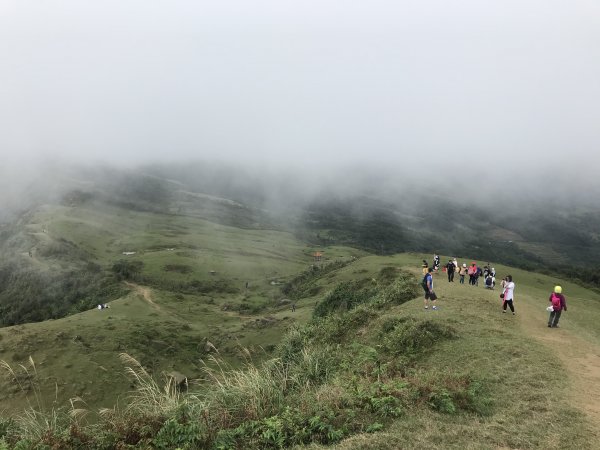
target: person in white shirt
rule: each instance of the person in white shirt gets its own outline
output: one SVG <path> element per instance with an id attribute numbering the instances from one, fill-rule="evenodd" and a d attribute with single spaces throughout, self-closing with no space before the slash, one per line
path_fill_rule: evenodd
<path id="1" fill-rule="evenodd" d="M 513 315 L 515 315 L 515 311 L 513 303 L 514 295 L 515 283 L 514 283 L 511 275 L 506 276 L 506 281 L 503 293 L 503 313 L 506 313 L 507 306 L 509 307 Z"/>

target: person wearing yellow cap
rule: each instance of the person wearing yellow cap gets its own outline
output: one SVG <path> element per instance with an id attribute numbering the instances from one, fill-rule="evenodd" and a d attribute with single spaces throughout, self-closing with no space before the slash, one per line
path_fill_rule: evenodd
<path id="1" fill-rule="evenodd" d="M 558 285 L 554 287 L 554 290 L 551 294 L 549 300 L 550 301 L 552 310 L 550 312 L 548 323 L 548 327 L 558 328 L 558 324 L 562 311 L 567 311 L 566 299 L 562 293 L 562 287 Z"/>

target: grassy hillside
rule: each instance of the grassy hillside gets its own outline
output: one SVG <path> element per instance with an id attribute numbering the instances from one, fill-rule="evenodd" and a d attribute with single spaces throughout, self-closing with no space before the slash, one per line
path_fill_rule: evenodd
<path id="1" fill-rule="evenodd" d="M 589 448 L 597 436 L 600 403 L 598 366 L 600 295 L 558 278 L 559 272 L 597 284 L 598 272 L 592 266 L 582 270 L 571 264 L 576 260 L 594 261 L 596 215 L 576 211 L 558 227 L 551 216 L 540 214 L 537 221 L 515 216 L 509 222 L 475 207 L 456 207 L 433 196 L 426 210 L 365 197 L 290 205 L 284 218 L 265 208 L 265 199 L 239 186 L 215 185 L 202 194 L 181 181 L 146 175 L 122 176 L 64 191 L 58 202 L 38 206 L 0 229 L 0 345 L 0 400 L 5 419 L 0 420 L 0 437 L 13 444 L 23 437 L 22 449 L 40 442 L 59 448 L 149 448 L 276 448 L 338 444 L 343 448 Z M 424 311 L 419 295 L 420 260 L 431 257 L 431 246 L 454 256 L 475 255 L 481 260 L 493 261 L 499 276 L 511 272 L 517 284 L 517 316 L 501 315 L 497 292 L 445 282 L 442 274 L 436 276 L 440 310 Z M 551 286 L 562 283 L 570 304 L 561 330 L 546 330 L 544 309 Z M 192 382 L 187 396 L 164 387 L 166 373 L 182 373 Z M 543 270 L 555 277 L 504 266 L 498 262 Z M 318 249 L 324 252 L 323 262 L 314 263 L 312 255 Z M 111 309 L 95 310 L 98 303 L 108 303 Z M 121 354 L 132 371 L 127 376 Z M 427 250 L 429 254 L 394 252 Z M 588 241 L 593 245 L 578 254 Z M 220 197 L 220 186 L 229 198 Z"/>
<path id="2" fill-rule="evenodd" d="M 160 377 L 156 386 L 140 366 L 130 359 L 124 362 L 138 375 L 136 387 L 143 389 L 121 402 L 121 409 L 105 412 L 100 423 L 89 429 L 78 414 L 50 425 L 50 432 L 40 433 L 49 426 L 20 428 L 21 422 L 5 425 L 7 440 L 19 436 L 61 448 L 118 448 L 126 443 L 141 448 L 287 448 L 308 445 L 311 449 L 338 442 L 340 448 L 592 448 L 598 440 L 598 389 L 597 355 L 600 349 L 600 333 L 595 325 L 600 318 L 600 296 L 571 283 L 547 276 L 496 265 L 499 274 L 511 272 L 517 285 L 515 303 L 518 315 L 501 314 L 498 291 L 446 282 L 443 274 L 435 275 L 436 290 L 440 298 L 438 311 L 424 310 L 416 280 L 420 277 L 419 262 L 425 255 L 366 256 L 321 275 L 296 277 L 295 292 L 310 292 L 320 286 L 316 295 L 299 301 L 295 325 L 282 316 L 291 316 L 287 311 L 275 316 L 286 324 L 274 333 L 272 343 L 278 343 L 271 358 L 230 372 L 204 368 L 201 384 L 183 396 L 174 391 L 162 391 Z M 95 323 L 98 331 L 103 322 L 128 323 L 122 328 L 134 328 L 134 322 L 126 322 L 128 314 L 144 325 L 130 331 L 141 333 L 142 341 L 153 338 L 146 335 L 153 317 L 168 312 L 173 317 L 160 329 L 165 333 L 176 333 L 176 301 L 158 297 L 148 302 L 143 291 L 117 302 L 113 310 L 91 311 L 63 320 L 65 324 L 37 337 L 36 346 L 67 325 Z M 545 305 L 552 285 L 561 282 L 570 307 L 561 320 L 562 329 L 547 329 Z M 84 401 L 98 383 L 114 387 L 121 379 L 125 386 L 116 358 L 119 349 L 105 351 L 114 355 L 114 365 L 100 367 L 85 387 L 81 385 Z M 81 345 L 81 352 L 88 350 L 89 362 L 103 345 L 94 343 L 92 331 L 64 347 Z M 20 335 L 31 335 L 35 326 L 55 327 L 60 321 L 28 326 Z M 193 360 L 194 349 L 183 348 L 183 359 Z M 146 358 L 141 365 L 157 376 L 158 372 Z M 2 331 L 2 345 L 16 334 Z M 38 374 L 46 364 L 54 364 L 50 355 L 38 369 Z M 310 319 L 317 298 L 319 313 Z M 73 358 L 71 372 L 81 373 Z"/>
<path id="3" fill-rule="evenodd" d="M 32 357 L 37 367 L 36 383 L 41 389 L 41 401 L 46 407 L 55 404 L 66 405 L 70 397 L 81 396 L 93 407 L 114 405 L 117 399 L 130 389 L 130 383 L 121 373 L 118 352 L 125 351 L 136 357 L 155 374 L 177 370 L 194 379 L 201 375 L 201 358 L 207 357 L 206 340 L 228 361 L 235 365 L 242 364 L 239 348 L 248 348 L 260 358 L 273 349 L 287 324 L 307 315 L 300 302 L 293 316 L 281 288 L 286 280 L 313 264 L 314 248 L 306 246 L 289 233 L 227 226 L 199 218 L 188 204 L 188 215 L 124 209 L 97 199 L 87 198 L 67 205 L 41 207 L 22 218 L 17 230 L 4 244 L 5 283 L 2 287 L 2 321 L 9 324 L 18 319 L 56 319 L 38 323 L 23 324 L 0 329 L 0 358 L 17 367 Z M 28 402 L 24 394 L 5 372 L 0 378 L 2 408 L 9 412 L 22 410 Z M 357 250 L 341 247 L 324 248 L 324 263 L 335 260 L 350 260 L 350 255 L 361 255 Z M 111 309 L 95 310 L 97 303 L 108 303 Z M 86 312 L 62 318 L 79 310 Z"/>

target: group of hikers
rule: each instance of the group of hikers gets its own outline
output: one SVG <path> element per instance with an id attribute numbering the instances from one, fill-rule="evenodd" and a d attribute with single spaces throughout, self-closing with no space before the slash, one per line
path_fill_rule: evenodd
<path id="1" fill-rule="evenodd" d="M 496 284 L 495 278 L 496 274 L 495 268 L 491 267 L 489 262 L 483 268 L 476 265 L 476 262 L 471 262 L 469 266 L 464 262 L 461 266 L 455 258 L 450 258 L 448 262 L 442 269 L 447 274 L 448 282 L 454 282 L 455 274 L 458 274 L 460 284 L 464 284 L 467 274 L 469 277 L 468 284 L 474 286 L 479 286 L 479 279 L 483 278 L 485 287 L 489 289 L 494 289 Z M 432 266 L 432 272 L 437 273 L 440 267 L 440 256 L 435 253 Z M 426 260 L 423 260 L 422 269 L 425 276 L 429 270 L 429 265 Z"/>
<path id="2" fill-rule="evenodd" d="M 455 273 L 460 276 L 460 283 L 464 284 L 465 277 L 469 274 L 469 285 L 478 286 L 479 277 L 483 277 L 486 289 L 494 289 L 496 284 L 495 280 L 496 274 L 495 270 L 489 263 L 482 268 L 477 266 L 476 262 L 472 262 L 468 267 L 465 262 L 460 266 L 456 258 L 451 258 L 443 269 L 447 274 L 448 278 L 448 282 L 453 282 Z M 436 304 L 437 296 L 433 288 L 433 273 L 438 273 L 440 268 L 440 257 L 435 253 L 433 259 L 433 263 L 430 268 L 427 261 L 423 260 L 422 270 L 424 275 L 422 285 L 425 292 L 425 309 L 429 309 L 430 303 L 433 310 L 439 309 Z M 562 293 L 562 287 L 558 285 L 554 287 L 549 299 L 550 304 L 547 309 L 550 314 L 548 321 L 548 327 L 554 328 L 558 328 L 558 323 L 563 311 L 567 311 L 566 299 Z M 514 299 L 515 284 L 513 281 L 512 275 L 508 275 L 500 281 L 501 288 L 502 312 L 506 313 L 508 308 L 515 316 Z"/>

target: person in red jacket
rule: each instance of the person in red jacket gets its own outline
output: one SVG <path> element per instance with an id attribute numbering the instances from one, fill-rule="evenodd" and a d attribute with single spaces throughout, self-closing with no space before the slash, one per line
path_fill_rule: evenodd
<path id="1" fill-rule="evenodd" d="M 557 328 L 560 317 L 563 310 L 567 311 L 566 299 L 562 293 L 562 289 L 561 286 L 555 286 L 554 291 L 550 296 L 549 300 L 551 304 L 552 310 L 549 315 L 548 326 L 549 327 Z"/>

